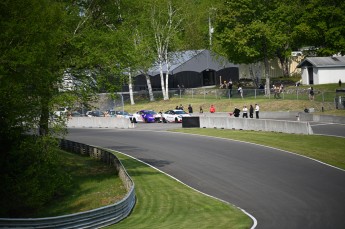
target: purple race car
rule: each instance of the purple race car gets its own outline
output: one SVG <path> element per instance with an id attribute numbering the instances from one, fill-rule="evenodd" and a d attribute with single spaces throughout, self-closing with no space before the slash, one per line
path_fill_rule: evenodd
<path id="1" fill-rule="evenodd" d="M 134 123 L 139 122 L 143 122 L 150 123 L 159 122 L 161 118 L 159 114 L 152 110 L 141 110 L 133 114 L 132 120 Z"/>

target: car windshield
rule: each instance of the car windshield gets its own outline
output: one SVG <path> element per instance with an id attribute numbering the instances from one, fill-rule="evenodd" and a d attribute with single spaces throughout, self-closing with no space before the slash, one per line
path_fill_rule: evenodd
<path id="1" fill-rule="evenodd" d="M 181 110 L 177 110 L 176 109 L 175 114 L 187 114 L 185 111 Z"/>
<path id="2" fill-rule="evenodd" d="M 129 115 L 129 113 L 125 111 L 124 112 L 120 111 L 115 112 L 118 114 L 116 115 Z"/>
<path id="3" fill-rule="evenodd" d="M 148 110 L 143 113 L 150 114 L 156 114 L 156 112 L 151 110 Z"/>

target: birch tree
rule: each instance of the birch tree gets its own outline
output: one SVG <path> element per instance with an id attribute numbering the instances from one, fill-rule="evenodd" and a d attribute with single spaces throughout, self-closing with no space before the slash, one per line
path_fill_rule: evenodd
<path id="1" fill-rule="evenodd" d="M 151 24 L 154 35 L 155 44 L 155 48 L 157 55 L 157 61 L 159 66 L 160 72 L 161 85 L 163 97 L 164 101 L 169 99 L 169 93 L 168 95 L 169 88 L 168 84 L 169 80 L 170 66 L 170 62 L 168 53 L 172 44 L 174 38 L 179 31 L 180 25 L 182 20 L 179 14 L 178 16 L 177 10 L 173 9 L 171 2 L 169 2 L 168 5 L 167 14 L 164 20 L 164 16 L 165 14 L 161 11 L 156 12 L 156 9 L 153 10 Z M 164 75 L 163 68 L 164 64 L 166 68 L 165 79 L 164 83 Z"/>
<path id="2" fill-rule="evenodd" d="M 264 64 L 264 72 L 266 80 L 266 87 L 270 89 L 269 60 L 275 57 L 277 48 L 279 48 L 279 36 L 271 25 L 270 17 L 268 16 L 275 9 L 277 1 L 272 1 L 268 4 L 266 1 L 244 0 L 240 0 L 238 1 L 227 1 L 224 6 L 219 17 L 217 18 L 216 35 L 223 49 L 222 51 L 229 59 L 235 63 L 241 63 L 248 64 L 262 61 Z M 268 97 L 270 93 L 268 89 L 267 93 Z"/>

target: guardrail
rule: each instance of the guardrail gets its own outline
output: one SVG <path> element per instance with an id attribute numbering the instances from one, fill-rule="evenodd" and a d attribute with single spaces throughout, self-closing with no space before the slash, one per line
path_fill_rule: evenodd
<path id="1" fill-rule="evenodd" d="M 125 129 L 134 128 L 134 123 L 132 123 L 130 119 L 126 118 L 108 117 L 73 117 L 67 120 L 67 127 L 89 128 L 118 128 Z"/>
<path id="2" fill-rule="evenodd" d="M 226 117 L 200 117 L 200 128 L 211 128 L 230 129 L 249 130 L 275 132 L 290 133 L 301 134 L 305 134 L 309 135 L 314 133 L 313 132 L 310 126 L 309 122 L 287 121 L 281 120 L 259 119 L 238 118 Z"/>
<path id="3" fill-rule="evenodd" d="M 67 140 L 61 140 L 60 147 L 64 150 L 85 155 L 89 155 L 91 157 L 96 158 L 107 164 L 114 166 L 120 178 L 123 182 L 126 188 L 128 193 L 121 201 L 114 204 L 91 210 L 83 212 L 77 213 L 54 217 L 38 218 L 0 218 L 0 228 L 76 228 L 98 228 L 110 225 L 118 222 L 127 217 L 132 210 L 136 202 L 135 191 L 135 187 L 133 182 L 120 161 L 116 156 L 109 151 L 95 147 Z"/>

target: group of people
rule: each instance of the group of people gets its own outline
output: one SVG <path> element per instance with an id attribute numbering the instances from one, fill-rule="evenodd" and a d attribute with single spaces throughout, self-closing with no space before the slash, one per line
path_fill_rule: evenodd
<path id="1" fill-rule="evenodd" d="M 280 95 L 283 91 L 284 87 L 283 88 L 283 84 L 278 85 L 280 86 L 273 85 L 272 89 L 274 93 L 274 98 L 279 99 L 281 98 Z"/>
<path id="2" fill-rule="evenodd" d="M 231 97 L 232 97 L 232 95 L 233 83 L 231 79 L 227 82 L 228 81 L 223 81 L 225 82 L 221 83 L 219 88 L 222 89 L 229 89 L 228 96 Z M 242 98 L 243 96 L 243 90 L 242 92 Z M 241 89 L 242 91 L 242 88 Z"/>
<path id="3" fill-rule="evenodd" d="M 242 107 L 242 117 L 244 118 L 248 118 L 248 111 L 249 113 L 249 117 L 252 118 L 253 118 L 255 112 L 256 119 L 259 119 L 259 114 L 260 108 L 258 104 L 255 104 L 255 109 L 252 104 L 251 106 L 250 104 L 249 110 L 246 105 Z M 238 108 L 236 106 L 232 114 L 235 116 L 233 117 L 240 117 L 240 114 L 241 110 Z"/>
<path id="4" fill-rule="evenodd" d="M 192 114 L 193 112 L 193 106 L 192 108 L 191 104 L 189 104 L 187 110 L 188 108 L 188 113 Z M 179 107 L 178 105 L 174 108 L 177 110 L 184 110 L 184 108 L 182 104 L 181 103 Z"/>
<path id="5" fill-rule="evenodd" d="M 255 115 L 256 119 L 259 119 L 259 114 L 260 108 L 258 104 L 255 104 L 255 108 L 253 105 L 250 105 L 249 110 L 248 108 L 245 104 L 245 106 L 243 106 L 242 113 L 242 117 L 244 118 L 248 118 L 248 111 L 249 113 L 249 117 L 252 118 L 254 117 L 254 113 L 255 111 Z M 239 108 L 235 107 L 234 111 L 231 113 L 230 114 L 230 115 L 234 115 L 234 117 L 240 117 L 241 110 Z M 216 111 L 215 107 L 216 106 L 212 105 L 210 107 L 210 113 L 215 113 Z M 202 107 L 199 108 L 202 109 Z M 202 113 L 201 111 L 200 113 Z"/>

